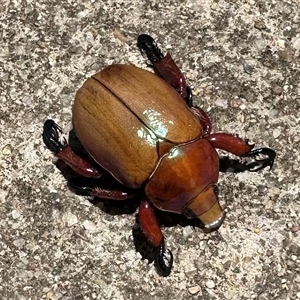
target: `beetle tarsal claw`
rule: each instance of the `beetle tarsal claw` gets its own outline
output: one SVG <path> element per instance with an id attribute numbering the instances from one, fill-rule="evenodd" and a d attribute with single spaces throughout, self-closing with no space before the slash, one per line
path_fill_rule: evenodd
<path id="1" fill-rule="evenodd" d="M 276 152 L 269 148 L 260 148 L 258 149 L 252 150 L 249 155 L 250 157 L 254 157 L 255 159 L 255 161 L 247 165 L 248 169 L 248 171 L 253 172 L 259 171 L 259 170 L 263 169 L 269 166 L 271 170 L 276 156 Z"/>
<path id="2" fill-rule="evenodd" d="M 166 251 L 163 243 L 159 248 L 157 253 L 157 257 L 156 261 L 157 267 L 162 275 L 163 277 L 169 276 L 170 273 L 172 268 L 173 262 L 173 255 L 171 251 L 169 250 Z"/>
<path id="3" fill-rule="evenodd" d="M 140 34 L 138 38 L 137 45 L 142 55 L 146 55 L 152 64 L 158 61 L 164 57 L 164 56 L 160 50 L 156 43 L 152 37 L 146 34 Z"/>
<path id="4" fill-rule="evenodd" d="M 63 144 L 59 141 L 59 137 L 62 132 L 62 130 L 60 126 L 56 124 L 53 120 L 49 119 L 47 120 L 46 120 L 44 124 L 42 137 L 45 144 L 49 150 L 55 153 L 58 153 L 63 147 L 67 142 L 64 138 Z"/>

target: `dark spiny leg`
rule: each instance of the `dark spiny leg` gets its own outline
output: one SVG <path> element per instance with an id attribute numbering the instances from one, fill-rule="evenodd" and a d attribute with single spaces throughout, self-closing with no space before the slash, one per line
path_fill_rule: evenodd
<path id="1" fill-rule="evenodd" d="M 253 172 L 258 171 L 268 166 L 272 168 L 276 155 L 275 151 L 269 148 L 260 148 L 252 150 L 255 145 L 249 145 L 248 140 L 244 141 L 244 140 L 236 136 L 230 134 L 224 133 L 216 133 L 208 135 L 207 139 L 212 145 L 215 148 L 221 149 L 228 152 L 241 157 L 255 158 L 255 161 L 245 165 L 245 170 Z M 265 158 L 259 159 L 258 156 L 265 156 Z"/>
<path id="2" fill-rule="evenodd" d="M 145 34 L 141 34 L 140 36 L 139 34 L 137 41 L 137 45 L 142 55 L 146 55 L 149 60 L 153 66 L 157 61 L 158 61 L 164 58 L 164 56 L 154 40 L 151 36 Z"/>
<path id="3" fill-rule="evenodd" d="M 43 135 L 42 133 L 43 140 L 45 144 L 49 150 L 56 154 L 62 150 L 64 146 L 59 140 L 59 135 L 60 135 L 62 131 L 60 127 L 52 120 L 46 120 L 43 127 Z"/>
<path id="4" fill-rule="evenodd" d="M 151 204 L 145 199 L 144 199 L 140 205 L 139 210 L 139 223 L 142 230 L 145 235 L 149 240 L 152 244 L 152 245 L 158 249 L 157 252 L 156 264 L 160 272 L 164 276 L 168 276 L 171 272 L 173 261 L 173 255 L 169 249 L 167 255 L 164 244 L 164 238 L 156 218 L 154 210 Z"/>
<path id="5" fill-rule="evenodd" d="M 100 182 L 97 180 L 92 181 L 91 179 L 87 180 L 85 180 L 81 178 L 72 178 L 68 180 L 68 187 L 76 193 L 82 195 L 88 195 L 104 199 L 119 200 L 124 200 L 135 197 L 141 191 L 137 190 L 130 190 L 112 189 L 107 188 L 98 186 Z"/>
<path id="6" fill-rule="evenodd" d="M 183 74 L 177 65 L 174 61 L 168 52 L 167 55 L 163 55 L 161 51 L 152 37 L 145 34 L 138 36 L 137 45 L 142 55 L 146 55 L 152 66 L 156 74 L 161 77 L 175 89 L 182 97 L 190 108 L 192 105 L 192 96 L 191 89 L 187 86 L 185 78 Z"/>
<path id="7" fill-rule="evenodd" d="M 54 153 L 56 157 L 57 157 L 63 161 L 69 166 L 77 173 L 85 177 L 89 177 L 96 178 L 100 177 L 101 175 L 98 170 L 93 167 L 90 162 L 73 152 L 73 151 L 65 140 L 63 144 L 59 141 L 59 137 L 62 132 L 61 128 L 52 120 L 47 120 L 44 124 L 43 132 L 42 137 L 43 135 L 43 140 L 48 149 Z"/>
<path id="8" fill-rule="evenodd" d="M 247 165 L 249 171 L 254 172 L 258 171 L 268 166 L 272 169 L 276 155 L 276 152 L 273 150 L 269 148 L 259 148 L 251 151 L 247 156 L 255 158 L 255 161 Z M 263 159 L 256 159 L 260 156 L 267 156 L 267 158 Z"/>

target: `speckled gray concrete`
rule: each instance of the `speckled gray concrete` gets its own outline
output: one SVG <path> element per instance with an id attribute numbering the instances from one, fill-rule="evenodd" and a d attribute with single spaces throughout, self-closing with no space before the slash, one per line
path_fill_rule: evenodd
<path id="1" fill-rule="evenodd" d="M 0 5 L 0 79 L 0 281 L 1 299 L 129 299 L 285 299 L 300 299 L 300 237 L 299 171 L 300 47 L 300 5 L 298 0 L 243 0 L 163 1 L 48 1 L 13 1 L 3 0 Z M 169 278 L 159 277 L 152 264 L 148 265 L 135 250 L 132 237 L 132 227 L 135 222 L 135 215 L 111 215 L 90 204 L 86 198 L 74 195 L 67 189 L 65 180 L 51 162 L 52 156 L 42 143 L 41 136 L 43 122 L 50 117 L 67 129 L 71 119 L 71 107 L 75 92 L 88 76 L 111 63 L 131 63 L 144 67 L 144 62 L 136 47 L 136 37 L 141 33 L 149 33 L 155 37 L 163 49 L 170 51 L 181 66 L 194 90 L 195 101 L 206 109 L 214 122 L 214 129 L 236 133 L 255 142 L 257 146 L 268 146 L 277 150 L 278 156 L 272 172 L 265 170 L 259 173 L 220 174 L 220 200 L 227 213 L 227 218 L 218 232 L 206 235 L 198 228 L 176 226 L 164 229 L 167 246 L 175 256 L 174 268 Z"/>

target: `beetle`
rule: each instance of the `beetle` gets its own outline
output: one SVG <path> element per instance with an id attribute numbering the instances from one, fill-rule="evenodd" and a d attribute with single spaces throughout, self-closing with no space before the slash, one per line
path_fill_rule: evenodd
<path id="1" fill-rule="evenodd" d="M 272 168 L 276 153 L 271 148 L 261 148 L 255 149 L 247 141 L 228 133 L 211 133 L 212 124 L 206 113 L 199 107 L 193 105 L 192 92 L 183 74 L 169 53 L 164 56 L 153 37 L 142 33 L 137 40 L 137 45 L 142 54 L 150 61 L 150 66 L 154 69 L 154 73 L 131 65 L 114 64 L 108 66 L 85 81 L 76 94 L 72 110 L 72 125 L 75 133 L 88 155 L 86 156 L 77 153 L 66 140 L 61 141 L 62 130 L 51 118 L 45 122 L 42 135 L 44 143 L 62 163 L 87 180 L 75 183 L 69 178 L 69 186 L 78 192 L 84 192 L 95 197 L 118 200 L 124 200 L 139 195 L 141 199 L 138 215 L 140 228 L 153 246 L 157 249 L 156 264 L 161 274 L 166 277 L 170 274 L 173 262 L 173 256 L 170 250 L 165 251 L 164 238 L 156 217 L 154 207 L 160 210 L 179 214 L 200 219 L 206 229 L 212 230 L 218 228 L 224 220 L 224 213 L 219 204 L 215 189 L 218 179 L 220 163 L 216 149 L 221 149 L 237 156 L 249 158 L 251 162 L 238 164 L 243 171 L 258 171 L 268 166 Z M 120 183 L 125 188 L 114 189 L 101 185 L 104 172 L 111 174 L 111 179 Z M 93 184 L 88 185 L 89 179 Z"/>

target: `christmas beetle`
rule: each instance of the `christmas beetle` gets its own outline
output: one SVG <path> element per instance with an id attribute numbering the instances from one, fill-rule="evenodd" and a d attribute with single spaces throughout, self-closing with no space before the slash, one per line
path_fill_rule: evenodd
<path id="1" fill-rule="evenodd" d="M 258 171 L 268 166 L 272 167 L 276 154 L 272 149 L 266 148 L 253 149 L 252 145 L 238 137 L 227 133 L 211 133 L 211 121 L 202 108 L 192 105 L 192 93 L 182 73 L 170 55 L 163 55 L 151 36 L 143 34 L 138 37 L 137 45 L 143 55 L 147 57 L 155 73 L 130 65 L 115 64 L 108 66 L 88 79 L 77 92 L 73 106 L 72 117 L 73 130 L 89 156 L 79 155 L 67 142 L 60 139 L 61 129 L 53 120 L 47 120 L 44 125 L 43 140 L 46 146 L 53 152 L 60 162 L 69 167 L 75 172 L 87 180 L 79 181 L 69 179 L 68 185 L 78 192 L 85 192 L 95 197 L 119 200 L 124 200 L 140 194 L 141 198 L 138 216 L 141 230 L 157 250 L 156 264 L 163 276 L 169 276 L 172 267 L 173 259 L 171 251 L 165 251 L 164 238 L 155 215 L 154 207 L 160 210 L 180 214 L 190 217 L 199 218 L 207 229 L 217 229 L 223 221 L 224 214 L 219 204 L 215 191 L 221 162 L 215 148 L 224 150 L 237 156 L 252 159 L 246 163 L 237 162 L 238 169 L 244 171 Z M 113 189 L 102 184 L 103 175 L 106 171 L 111 175 L 111 179 L 120 183 L 125 188 Z"/>

